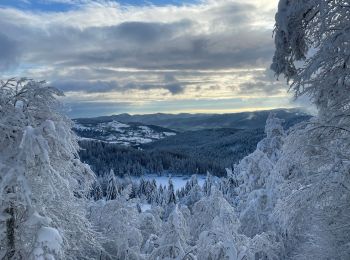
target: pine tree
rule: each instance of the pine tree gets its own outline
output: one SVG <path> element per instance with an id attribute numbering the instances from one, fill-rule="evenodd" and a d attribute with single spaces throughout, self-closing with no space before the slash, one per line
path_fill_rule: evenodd
<path id="1" fill-rule="evenodd" d="M 99 200 L 103 198 L 103 194 L 101 186 L 98 180 L 96 180 L 93 184 L 91 190 L 91 196 L 95 201 Z"/>
<path id="2" fill-rule="evenodd" d="M 207 174 L 203 187 L 204 194 L 208 196 L 210 195 L 210 193 L 213 183 L 211 174 L 208 171 Z"/>
<path id="3" fill-rule="evenodd" d="M 115 176 L 113 169 L 111 169 L 109 174 L 108 177 L 108 184 L 107 189 L 106 200 L 113 200 L 117 198 L 118 194 L 118 189 Z"/>
<path id="4" fill-rule="evenodd" d="M 160 183 L 158 191 L 157 204 L 161 206 L 164 204 L 165 199 L 165 195 L 164 190 L 162 185 Z"/>
<path id="5" fill-rule="evenodd" d="M 167 198 L 167 204 L 176 204 L 177 200 L 176 199 L 175 190 L 174 192 L 174 187 L 171 177 L 170 177 L 168 181 L 168 185 Z"/>

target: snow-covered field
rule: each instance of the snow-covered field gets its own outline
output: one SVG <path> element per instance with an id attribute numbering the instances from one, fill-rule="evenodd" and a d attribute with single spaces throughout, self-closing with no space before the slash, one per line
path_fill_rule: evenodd
<path id="1" fill-rule="evenodd" d="M 152 126 L 138 125 L 131 125 L 125 124 L 114 120 L 109 122 L 94 124 L 87 124 L 75 122 L 74 128 L 78 133 L 80 140 L 94 140 L 111 143 L 129 146 L 137 146 L 141 144 L 149 143 L 157 140 L 165 138 L 169 136 L 175 135 L 175 132 L 170 131 L 163 131 L 156 129 Z"/>
<path id="2" fill-rule="evenodd" d="M 141 177 L 145 180 L 151 180 L 155 179 L 158 187 L 161 185 L 164 187 L 164 186 L 168 186 L 169 176 L 159 176 L 155 174 L 148 174 L 150 175 L 145 175 Z M 171 176 L 172 181 L 174 186 L 174 189 L 175 191 L 180 189 L 185 186 L 187 181 L 191 178 L 191 176 L 185 175 L 181 176 Z M 203 186 L 205 179 L 206 176 L 202 175 L 197 175 L 198 183 L 201 187 Z M 136 179 L 141 179 L 138 177 L 133 177 Z"/>

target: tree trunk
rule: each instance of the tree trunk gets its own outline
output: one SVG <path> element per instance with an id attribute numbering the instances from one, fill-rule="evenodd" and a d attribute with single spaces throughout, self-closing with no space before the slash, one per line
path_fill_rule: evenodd
<path id="1" fill-rule="evenodd" d="M 7 252 L 5 258 L 6 259 L 12 259 L 13 256 L 14 258 L 15 252 L 15 210 L 13 204 L 11 203 L 9 207 L 5 210 L 6 213 L 10 215 L 10 216 L 6 221 L 6 230 L 7 248 Z"/>

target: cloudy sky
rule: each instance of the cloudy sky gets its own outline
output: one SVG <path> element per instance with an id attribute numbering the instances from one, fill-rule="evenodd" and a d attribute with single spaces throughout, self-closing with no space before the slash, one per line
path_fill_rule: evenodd
<path id="1" fill-rule="evenodd" d="M 277 0 L 118 0 L 0 0 L 0 71 L 3 78 L 14 76 L 25 76 L 40 80 L 45 79 L 52 85 L 65 91 L 66 95 L 63 101 L 68 112 L 72 117 L 91 116 L 120 113 L 189 112 L 222 113 L 240 111 L 246 111 L 295 106 L 292 102 L 284 80 L 276 81 L 269 69 L 274 49 L 272 33 Z"/>

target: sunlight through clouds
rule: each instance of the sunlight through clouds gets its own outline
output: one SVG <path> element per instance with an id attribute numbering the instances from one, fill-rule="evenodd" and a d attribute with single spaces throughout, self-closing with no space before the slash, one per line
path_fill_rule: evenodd
<path id="1" fill-rule="evenodd" d="M 152 3 L 139 1 L 127 3 L 117 1 L 48 0 L 44 1 L 30 1 L 19 6 L 8 4 L 0 4 L 0 40 L 4 53 L 11 53 L 10 58 L 3 54 L 0 60 L 4 65 L 0 68 L 4 75 L 21 75 L 46 80 L 66 92 L 66 101 L 79 103 L 92 101 L 102 103 L 127 101 L 133 104 L 144 104 L 144 110 L 152 103 L 153 112 L 162 111 L 161 102 L 176 102 L 178 107 L 170 108 L 167 112 L 188 110 L 190 113 L 198 110 L 226 110 L 228 104 L 220 101 L 235 98 L 245 98 L 239 102 L 232 103 L 231 110 L 247 110 L 247 103 L 251 109 L 260 109 L 245 101 L 251 99 L 269 99 L 280 98 L 280 102 L 273 101 L 269 106 L 277 108 L 291 106 L 285 85 L 276 81 L 268 70 L 270 64 L 274 46 L 272 38 L 273 16 L 278 1 L 265 1 L 251 0 L 247 1 L 225 0 L 189 1 L 177 5 L 172 2 Z M 211 108 L 211 100 L 215 100 L 221 108 Z M 193 106 L 184 106 L 188 100 L 193 100 Z M 125 107 L 124 112 L 129 112 L 131 107 Z M 199 108 L 196 100 L 202 100 Z"/>

